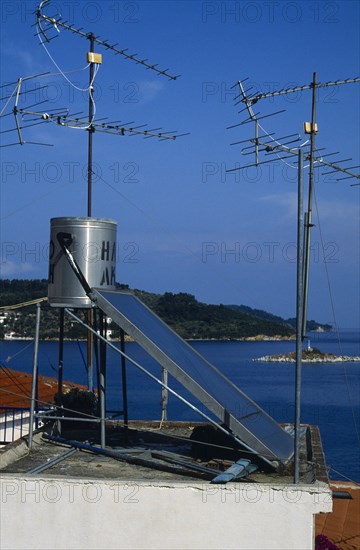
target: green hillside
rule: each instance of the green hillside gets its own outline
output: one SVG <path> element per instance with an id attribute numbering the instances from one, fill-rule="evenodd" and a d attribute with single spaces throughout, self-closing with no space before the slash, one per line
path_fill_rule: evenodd
<path id="1" fill-rule="evenodd" d="M 139 290 L 132 290 L 136 295 L 179 334 L 183 337 L 189 339 L 210 339 L 227 340 L 264 335 L 271 337 L 276 336 L 287 337 L 294 333 L 293 328 L 283 320 L 268 314 L 269 318 L 252 313 L 251 307 L 248 312 L 234 306 L 211 305 L 198 302 L 193 295 L 186 293 L 175 294 L 168 292 L 162 295 Z M 15 304 L 46 296 L 47 292 L 47 280 L 18 280 L 0 280 L 0 306 Z M 29 337 L 33 335 L 35 323 L 35 306 L 8 313 L 1 326 L 3 335 L 8 332 L 14 332 L 20 335 Z M 59 311 L 43 304 L 42 309 L 41 338 L 56 338 L 58 334 L 58 325 Z M 78 338 L 84 336 L 84 329 L 70 319 L 66 319 L 65 333 L 67 337 Z M 117 285 L 119 289 L 129 290 L 127 286 Z M 117 330 L 116 325 L 109 328 Z"/>

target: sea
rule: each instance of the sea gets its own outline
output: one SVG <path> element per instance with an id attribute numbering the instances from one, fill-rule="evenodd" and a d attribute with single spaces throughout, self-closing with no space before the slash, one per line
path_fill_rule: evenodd
<path id="1" fill-rule="evenodd" d="M 360 448 L 359 443 L 360 421 L 360 361 L 345 363 L 313 364 L 304 363 L 302 369 L 301 406 L 301 422 L 319 426 L 330 479 L 360 481 Z M 211 341 L 190 341 L 192 346 L 276 420 L 281 423 L 294 423 L 295 373 L 294 363 L 273 363 L 255 361 L 260 357 L 294 351 L 296 343 L 289 341 L 262 341 L 258 342 L 236 341 L 227 342 Z M 127 361 L 127 386 L 129 419 L 161 420 L 161 386 Z M 341 355 L 360 356 L 360 335 L 358 330 L 340 330 L 339 335 L 333 332 L 309 334 L 310 345 L 323 351 Z M 33 341 L 0 341 L 0 363 L 18 371 L 31 372 L 33 357 Z M 67 341 L 64 348 L 63 379 L 86 385 L 88 378 L 85 362 L 85 342 Z M 106 380 L 107 410 L 122 411 L 121 359 L 119 354 L 109 348 L 107 354 L 107 371 Z M 46 376 L 57 377 L 58 345 L 56 341 L 41 341 L 39 345 L 38 363 L 39 373 Z M 174 396 L 169 395 L 168 420 L 199 421 L 204 419 Z M 135 343 L 129 341 L 126 345 L 126 353 L 157 377 L 161 378 L 160 366 Z M 173 379 L 169 376 L 169 385 L 205 413 L 209 412 Z"/>

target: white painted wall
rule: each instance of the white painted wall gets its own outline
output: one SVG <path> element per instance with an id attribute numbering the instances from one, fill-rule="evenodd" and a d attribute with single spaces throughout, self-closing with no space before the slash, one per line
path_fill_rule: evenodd
<path id="1" fill-rule="evenodd" d="M 277 550 L 303 550 L 312 549 L 314 544 L 314 514 L 332 511 L 331 491 L 326 484 L 303 486 L 274 486 L 255 484 L 233 484 L 229 487 L 198 483 L 171 483 L 126 482 L 45 477 L 19 477 L 12 473 L 0 478 L 1 518 L 0 548 L 8 550 L 93 549 L 167 549 L 192 550 L 196 549 Z"/>

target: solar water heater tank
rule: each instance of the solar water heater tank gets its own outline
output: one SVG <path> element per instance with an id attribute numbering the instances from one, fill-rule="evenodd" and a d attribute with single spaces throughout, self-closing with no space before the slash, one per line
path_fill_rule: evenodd
<path id="1" fill-rule="evenodd" d="M 116 272 L 116 255 L 117 251 L 116 238 L 117 225 L 115 220 L 85 217 L 60 217 L 51 219 L 49 259 L 48 299 L 50 305 L 56 307 L 91 308 L 91 303 L 65 255 L 61 246 L 61 241 L 65 242 L 73 257 L 83 274 L 89 286 L 109 290 L 115 290 Z"/>

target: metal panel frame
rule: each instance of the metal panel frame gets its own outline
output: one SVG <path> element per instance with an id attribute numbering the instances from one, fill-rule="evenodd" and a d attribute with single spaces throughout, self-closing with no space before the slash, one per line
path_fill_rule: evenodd
<path id="1" fill-rule="evenodd" d="M 293 456 L 293 438 L 280 427 L 273 418 L 264 411 L 250 398 L 202 356 L 165 323 L 149 308 L 135 296 L 129 292 L 125 292 L 97 289 L 92 289 L 90 296 L 94 303 L 108 315 L 152 357 L 162 366 L 195 397 L 203 403 L 206 407 L 210 411 L 226 425 L 231 433 L 232 432 L 257 454 L 261 456 L 268 461 L 273 460 L 287 463 Z M 288 448 L 288 452 L 280 456 L 242 424 L 240 419 L 231 414 L 220 402 L 209 393 L 151 340 L 129 319 L 109 301 L 105 298 L 107 294 L 113 294 L 130 296 L 138 302 L 168 330 L 204 362 L 230 385 L 260 413 L 266 418 L 273 430 L 275 435 L 280 435 Z"/>

